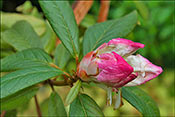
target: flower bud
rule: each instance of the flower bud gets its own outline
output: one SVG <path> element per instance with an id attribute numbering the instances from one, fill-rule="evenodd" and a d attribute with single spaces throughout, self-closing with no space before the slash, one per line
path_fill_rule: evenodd
<path id="1" fill-rule="evenodd" d="M 162 72 L 162 68 L 155 65 L 154 65 L 145 58 L 140 55 L 131 55 L 137 50 L 144 47 L 144 45 L 139 43 L 133 42 L 134 41 L 118 38 L 117 39 L 113 39 L 108 42 L 103 44 L 94 51 L 89 52 L 88 54 L 84 56 L 77 69 L 77 74 L 82 80 L 87 81 L 94 81 L 105 84 L 106 85 L 110 87 L 117 88 L 119 88 L 123 86 L 133 86 L 142 84 L 156 77 Z"/>

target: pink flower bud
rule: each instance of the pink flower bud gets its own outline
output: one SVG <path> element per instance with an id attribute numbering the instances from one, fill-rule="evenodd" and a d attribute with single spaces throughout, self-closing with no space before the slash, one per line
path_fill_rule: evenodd
<path id="1" fill-rule="evenodd" d="M 82 80 L 87 81 L 91 80 L 102 83 L 110 87 L 117 88 L 124 86 L 133 86 L 142 84 L 156 77 L 162 72 L 162 68 L 155 65 L 154 65 L 146 59 L 140 55 L 132 55 L 135 51 L 139 49 L 144 47 L 144 45 L 139 43 L 133 42 L 134 41 L 118 38 L 117 39 L 113 39 L 108 42 L 103 44 L 94 51 L 90 52 L 86 55 L 84 56 L 77 69 L 77 74 Z"/>

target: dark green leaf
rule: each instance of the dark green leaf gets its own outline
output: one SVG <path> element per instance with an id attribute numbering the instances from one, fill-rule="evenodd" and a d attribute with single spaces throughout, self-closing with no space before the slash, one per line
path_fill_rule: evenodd
<path id="1" fill-rule="evenodd" d="M 123 87 L 122 90 L 122 97 L 125 99 L 132 105 L 140 112 L 141 112 L 143 116 L 153 116 L 157 117 L 160 116 L 160 113 L 158 108 L 157 105 L 152 98 L 143 91 L 140 89 L 136 87 Z"/>
<path id="2" fill-rule="evenodd" d="M 59 38 L 63 43 L 66 48 L 67 48 L 74 58 L 75 57 L 79 54 L 78 31 L 78 29 L 74 16 L 72 9 L 69 4 L 68 1 L 57 1 L 53 0 L 55 1 L 40 1 L 40 3 L 41 7 L 44 12 L 45 15 L 56 33 Z"/>
<path id="3" fill-rule="evenodd" d="M 35 95 L 38 90 L 38 88 L 28 88 L 30 89 L 25 89 L 21 91 L 16 94 L 12 95 L 1 100 L 1 110 L 9 110 L 17 108 L 22 105 L 26 103 Z"/>
<path id="4" fill-rule="evenodd" d="M 6 57 L 2 59 L 1 59 L 0 63 L 1 61 L 1 71 L 10 71 L 24 68 L 28 68 L 38 66 L 45 65 L 52 62 L 52 60 L 50 56 L 45 52 L 41 49 L 37 49 L 35 48 L 33 49 L 27 49 L 16 53 L 12 55 Z"/>
<path id="5" fill-rule="evenodd" d="M 5 31 L 2 36 L 2 39 L 6 42 L 11 45 L 16 49 L 19 51 L 22 50 L 30 48 L 41 48 L 43 47 L 39 38 L 39 37 L 36 33 L 32 27 L 28 22 L 24 21 L 19 21 L 13 25 L 11 29 Z"/>
<path id="6" fill-rule="evenodd" d="M 52 93 L 49 100 L 48 107 L 48 115 L 51 116 L 55 116 L 60 117 L 67 116 L 66 109 L 65 111 L 64 105 L 61 98 L 56 92 L 52 92 Z"/>
<path id="7" fill-rule="evenodd" d="M 135 26 L 137 22 L 137 12 L 135 11 L 121 18 L 114 20 L 96 24 L 93 26 L 87 29 L 87 32 L 86 30 L 83 42 L 83 54 L 85 55 L 89 52 L 95 49 L 102 44 L 109 41 L 110 40 L 114 38 L 124 37 L 125 36 L 131 32 Z"/>
<path id="8" fill-rule="evenodd" d="M 89 116 L 104 116 L 104 115 L 100 108 L 92 98 L 85 94 L 81 94 L 78 96 L 77 97 L 70 106 L 69 116 L 71 117 L 80 116 L 86 117 Z"/>
<path id="9" fill-rule="evenodd" d="M 80 90 L 81 85 L 81 81 L 79 80 L 78 80 L 71 89 L 68 94 L 66 98 L 66 105 L 68 105 L 72 103 L 73 101 L 77 96 Z"/>
<path id="10" fill-rule="evenodd" d="M 42 66 L 34 67 L 30 68 L 16 71 L 8 74 L 2 77 L 1 78 L 1 98 L 4 98 L 13 94 L 23 89 L 31 86 L 46 80 L 53 77 L 63 74 L 63 72 L 55 68 L 48 66 L 44 65 L 46 66 Z"/>
<path id="11" fill-rule="evenodd" d="M 54 61 L 55 64 L 61 68 L 64 69 L 65 67 L 68 63 L 70 59 L 70 54 L 62 44 L 59 44 L 56 48 L 54 56 L 55 56 Z"/>

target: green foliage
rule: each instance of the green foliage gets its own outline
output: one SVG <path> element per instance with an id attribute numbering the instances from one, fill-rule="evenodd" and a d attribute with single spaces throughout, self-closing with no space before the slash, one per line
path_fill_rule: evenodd
<path id="1" fill-rule="evenodd" d="M 105 23 L 100 23 L 96 24 L 93 26 L 88 28 L 85 34 L 83 41 L 83 54 L 85 55 L 89 52 L 95 49 L 101 45 L 102 44 L 109 41 L 110 40 L 114 38 L 123 37 L 125 36 L 132 31 L 135 26 L 137 22 L 137 13 L 138 12 L 134 11 L 129 14 L 121 18 L 115 20 L 109 21 L 103 22 Z"/>
<path id="2" fill-rule="evenodd" d="M 139 111 L 141 112 L 143 116 L 156 116 L 154 117 L 160 116 L 160 113 L 156 103 L 155 103 L 153 99 L 149 96 L 142 90 L 136 87 L 123 87 L 122 90 L 122 95 L 124 99 L 125 99 Z"/>
<path id="3" fill-rule="evenodd" d="M 55 116 L 60 117 L 67 116 L 66 109 L 65 111 L 64 105 L 61 98 L 56 92 L 52 92 L 52 93 L 49 100 L 48 107 L 48 116 Z"/>
<path id="4" fill-rule="evenodd" d="M 1 78 L 1 98 L 4 98 L 13 94 L 23 89 L 39 83 L 53 77 L 57 76 L 61 74 L 63 74 L 63 72 L 55 68 L 51 67 L 47 65 L 42 65 L 44 66 L 39 66 L 26 69 L 19 70 L 8 74 L 2 77 Z"/>
<path id="5" fill-rule="evenodd" d="M 0 63 L 1 61 L 1 71 L 11 71 L 21 69 L 34 67 L 38 66 L 47 65 L 52 62 L 52 60 L 50 56 L 45 52 L 41 49 L 37 49 L 33 48 L 31 49 L 27 49 L 16 53 L 6 57 L 2 59 L 1 59 Z"/>
<path id="6" fill-rule="evenodd" d="M 43 116 L 48 116 L 48 108 L 49 98 L 45 99 L 45 100 L 41 102 L 40 106 L 41 112 Z"/>
<path id="7" fill-rule="evenodd" d="M 71 55 L 75 58 L 79 56 L 80 61 L 80 57 L 93 50 L 102 44 L 114 38 L 123 37 L 137 41 L 141 41 L 147 46 L 141 50 L 141 53 L 146 56 L 161 64 L 173 66 L 169 64 L 172 60 L 169 56 L 170 53 L 174 53 L 172 40 L 173 30 L 172 20 L 173 7 L 166 5 L 169 3 L 147 3 L 134 1 L 129 4 L 127 2 L 117 1 L 111 1 L 109 16 L 108 18 L 112 20 L 101 23 L 95 24 L 99 9 L 99 2 L 95 0 L 91 10 L 80 25 L 80 40 L 78 33 L 78 29 L 73 12 L 67 1 L 41 1 L 39 2 L 44 13 L 51 26 L 42 18 L 42 14 L 27 0 L 25 3 L 17 8 L 17 12 L 21 12 L 24 14 L 10 13 L 2 13 L 1 28 L 1 32 L 2 36 L 1 41 L 1 50 L 3 59 L 1 59 L 1 72 L 12 72 L 10 73 L 2 73 L 1 82 L 1 110 L 8 110 L 5 116 L 9 116 L 11 115 L 16 116 L 16 110 L 11 110 L 23 105 L 25 108 L 27 103 L 37 92 L 39 88 L 32 88 L 40 83 L 45 86 L 45 81 L 54 77 L 61 76 L 65 72 L 51 66 L 54 57 L 54 63 L 58 66 L 71 74 L 77 67 L 74 59 L 69 55 Z M 92 98 L 85 94 L 80 94 L 81 82 L 79 79 L 70 90 L 66 98 L 65 105 L 70 105 L 69 112 L 69 116 L 104 116 L 104 115 L 100 108 Z M 124 87 L 122 90 L 123 97 L 144 116 L 160 116 L 159 110 L 156 104 L 151 97 L 150 97 L 142 90 L 136 87 Z M 45 116 L 67 116 L 66 109 L 59 95 L 54 91 L 41 105 L 42 114 Z M 56 34 L 62 42 L 55 48 Z M 138 22 L 140 25 L 135 28 L 134 33 L 130 33 Z M 161 93 L 166 89 L 162 87 L 160 95 L 165 96 Z M 18 52 L 14 54 L 14 47 Z M 134 9 L 138 9 L 139 16 L 137 13 Z M 125 16 L 129 11 L 134 11 Z M 83 49 L 83 55 L 79 52 Z M 138 16 L 140 22 L 136 21 Z M 171 95 L 175 94 L 170 90 Z M 49 54 L 54 56 L 50 58 Z M 98 94 L 93 91 L 94 95 Z M 81 43 L 81 45 L 79 45 L 79 39 Z M 89 90 L 94 90 L 87 84 L 91 89 Z M 70 80 L 74 81 L 77 77 L 76 78 Z M 170 83 L 167 83 L 167 88 Z M 83 34 L 86 29 L 85 35 Z"/>
<path id="8" fill-rule="evenodd" d="M 33 16 L 26 15 L 14 13 L 7 13 L 1 12 L 1 29 L 2 33 L 3 31 L 8 29 L 12 27 L 12 25 L 13 25 L 17 22 L 23 20 L 24 20 L 30 23 L 34 29 L 36 33 L 40 36 L 41 35 L 45 32 L 46 28 L 45 27 L 45 23 L 44 21 Z"/>
<path id="9" fill-rule="evenodd" d="M 5 117 L 17 117 L 17 110 L 13 109 L 15 110 L 10 110 L 6 112 L 5 113 Z"/>
<path id="10" fill-rule="evenodd" d="M 42 48 L 41 42 L 38 35 L 35 32 L 30 24 L 25 21 L 20 21 L 16 23 L 12 26 L 12 28 L 6 31 L 2 34 L 2 39 L 19 51 L 22 50 L 30 48 Z"/>
<path id="11" fill-rule="evenodd" d="M 45 15 L 59 38 L 63 43 L 65 47 L 66 47 L 73 57 L 78 57 L 79 51 L 78 31 L 78 29 L 74 16 L 73 12 L 67 1 L 40 1 L 40 3 L 41 7 L 44 12 Z"/>
<path id="12" fill-rule="evenodd" d="M 68 63 L 70 60 L 70 56 L 71 58 L 70 54 L 65 47 L 61 44 L 59 44 L 56 48 L 54 55 L 55 59 L 54 57 L 54 63 L 61 68 L 64 69 L 65 67 Z"/>
<path id="13" fill-rule="evenodd" d="M 77 116 L 77 115 L 86 117 L 91 116 L 104 116 L 104 115 L 100 108 L 92 98 L 85 94 L 81 94 L 77 96 L 77 97 L 70 106 L 70 110 L 69 115 L 70 117 Z"/>
<path id="14" fill-rule="evenodd" d="M 65 100 L 66 105 L 68 105 L 72 103 L 74 101 L 78 94 L 80 90 L 81 85 L 81 81 L 79 80 L 78 80 L 71 89 L 68 94 L 66 98 L 66 102 Z"/>
<path id="15" fill-rule="evenodd" d="M 25 89 L 15 94 L 2 99 L 1 100 L 1 110 L 11 110 L 17 108 L 22 105 L 25 104 L 37 93 L 38 89 L 39 88 L 27 88 L 29 89 Z"/>
<path id="16" fill-rule="evenodd" d="M 56 39 L 56 35 L 47 22 L 46 23 L 46 32 L 40 37 L 43 47 L 44 45 L 44 49 L 47 53 L 51 53 L 55 48 Z"/>

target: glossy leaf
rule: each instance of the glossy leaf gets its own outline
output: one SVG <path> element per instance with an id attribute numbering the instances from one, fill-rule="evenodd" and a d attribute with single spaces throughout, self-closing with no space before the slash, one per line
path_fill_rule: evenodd
<path id="1" fill-rule="evenodd" d="M 151 97 L 142 90 L 136 87 L 123 87 L 122 90 L 122 97 L 125 99 L 132 105 L 140 112 L 141 112 L 143 116 L 160 116 L 160 113 L 156 103 L 154 101 Z"/>
<path id="2" fill-rule="evenodd" d="M 64 45 L 69 51 L 72 55 L 74 57 L 78 56 L 79 52 L 78 34 L 78 29 L 74 16 L 72 9 L 69 4 L 68 1 L 57 1 L 53 0 L 55 1 L 41 1 L 39 2 L 42 9 L 45 15 L 48 20 L 59 38 L 63 43 Z"/>
<path id="3" fill-rule="evenodd" d="M 13 25 L 17 22 L 23 20 L 24 20 L 30 23 L 34 29 L 36 33 L 40 36 L 46 31 L 45 21 L 44 23 L 44 21 L 40 19 L 30 15 L 26 15 L 15 13 L 7 13 L 1 12 L 1 29 L 4 29 L 0 31 L 2 31 L 6 30 L 12 27 L 12 25 Z"/>
<path id="4" fill-rule="evenodd" d="M 70 106 L 69 116 L 71 117 L 78 116 L 88 117 L 89 116 L 100 116 L 100 117 L 104 116 L 104 115 L 100 108 L 92 98 L 85 94 L 81 94 L 78 96 L 77 97 Z"/>
<path id="5" fill-rule="evenodd" d="M 52 92 L 52 93 L 49 100 L 48 107 L 48 115 L 51 116 L 55 116 L 60 117 L 67 116 L 66 109 L 65 111 L 64 105 L 61 98 L 56 92 Z"/>
<path id="6" fill-rule="evenodd" d="M 54 55 L 55 59 L 54 57 L 54 63 L 61 68 L 64 69 L 67 64 L 69 61 L 71 56 L 70 55 L 70 54 L 65 47 L 61 44 L 59 44 L 56 48 Z"/>
<path id="7" fill-rule="evenodd" d="M 85 55 L 89 52 L 95 49 L 101 45 L 102 44 L 109 41 L 110 40 L 114 38 L 116 38 L 123 37 L 127 35 L 132 31 L 135 26 L 137 22 L 137 12 L 135 11 L 121 18 L 115 20 L 107 21 L 102 23 L 98 23 L 93 26 L 90 27 L 86 30 L 85 35 L 83 41 L 83 54 Z"/>
<path id="8" fill-rule="evenodd" d="M 1 78 L 1 84 L 0 82 L 1 88 L 1 98 L 4 98 L 13 94 L 14 94 L 19 91 L 23 89 L 31 86 L 46 80 L 53 77 L 63 74 L 63 72 L 55 68 L 48 66 L 44 65 L 42 66 L 34 67 L 26 69 L 19 70 L 8 74 L 2 77 Z"/>
<path id="9" fill-rule="evenodd" d="M 45 52 L 41 49 L 34 48 L 30 49 L 27 49 L 16 53 L 6 57 L 2 59 L 1 59 L 0 63 L 1 61 L 1 71 L 9 71 L 25 68 L 35 67 L 37 66 L 46 65 L 51 62 L 52 62 L 52 60 L 50 56 Z"/>
<path id="10" fill-rule="evenodd" d="M 38 90 L 38 88 L 28 88 L 30 89 L 25 89 L 19 92 L 18 93 L 11 96 L 5 98 L 1 100 L 1 110 L 9 110 L 17 108 L 22 105 L 26 103 L 35 95 Z"/>
<path id="11" fill-rule="evenodd" d="M 16 23 L 12 26 L 12 28 L 10 29 L 5 31 L 2 36 L 2 39 L 9 44 L 19 51 L 22 50 L 30 48 L 43 48 L 43 46 L 42 45 L 39 37 L 36 33 L 32 27 L 28 22 L 24 21 L 20 21 Z"/>
<path id="12" fill-rule="evenodd" d="M 66 105 L 68 105 L 72 103 L 77 96 L 80 90 L 81 85 L 81 81 L 79 80 L 78 80 L 71 89 L 68 94 L 66 98 Z"/>

